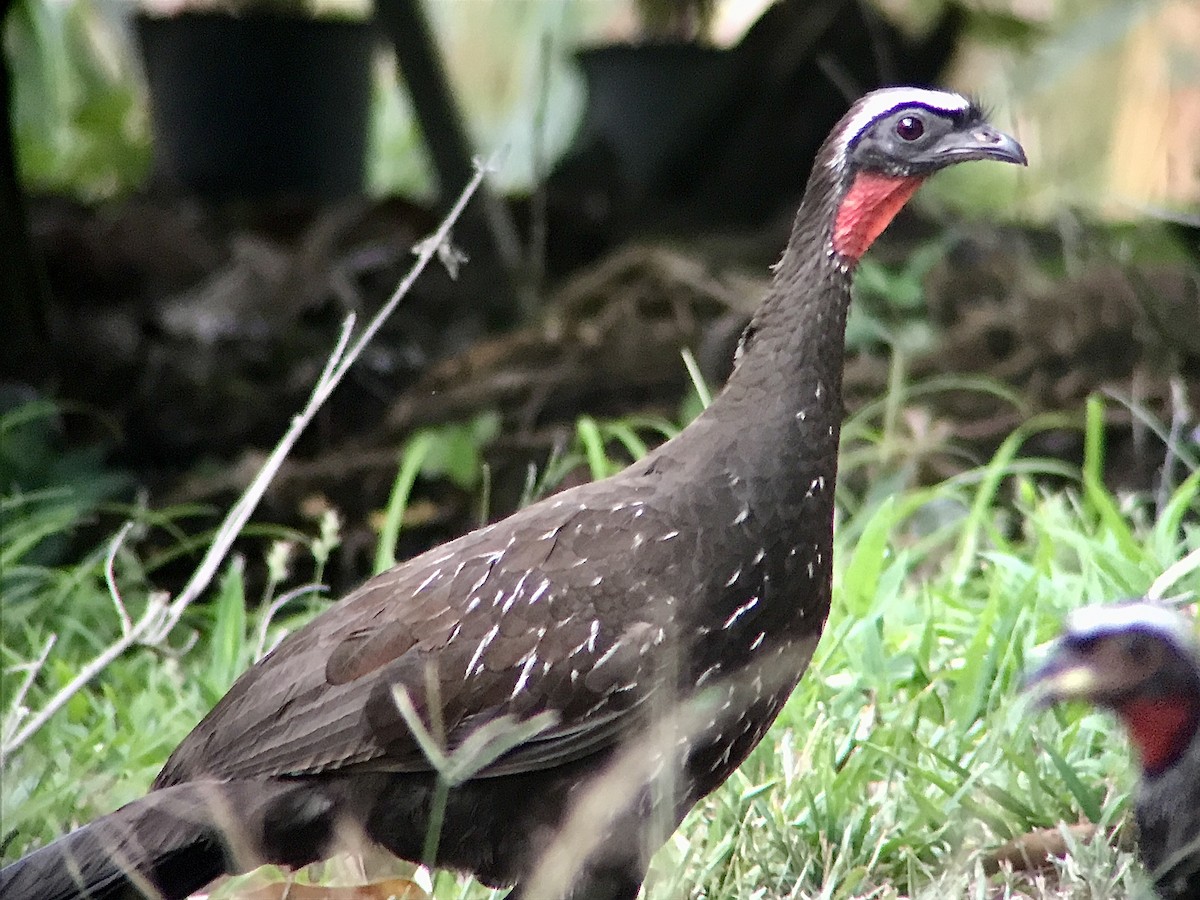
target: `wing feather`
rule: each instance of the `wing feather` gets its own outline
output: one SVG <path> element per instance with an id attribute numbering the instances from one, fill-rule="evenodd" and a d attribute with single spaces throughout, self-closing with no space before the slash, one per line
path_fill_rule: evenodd
<path id="1" fill-rule="evenodd" d="M 616 742 L 640 721 L 647 699 L 660 689 L 660 652 L 671 623 L 646 620 L 661 604 L 649 603 L 649 572 L 670 582 L 670 564 L 653 534 L 673 531 L 669 516 L 607 482 L 567 492 L 379 574 L 285 641 L 244 676 L 180 746 L 156 781 L 157 787 L 199 777 L 232 778 L 309 774 L 336 769 L 426 772 L 432 767 L 395 706 L 393 690 L 402 685 L 426 723 L 442 722 L 446 749 L 453 753 L 479 727 L 507 716 L 519 721 L 551 710 L 555 724 L 507 752 L 480 775 L 502 775 L 559 765 Z M 604 555 L 603 567 L 583 564 Z"/>

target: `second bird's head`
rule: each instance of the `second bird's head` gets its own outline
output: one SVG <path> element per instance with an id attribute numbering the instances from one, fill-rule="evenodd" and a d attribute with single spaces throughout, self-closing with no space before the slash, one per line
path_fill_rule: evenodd
<path id="1" fill-rule="evenodd" d="M 1040 666 L 1029 676 L 1028 687 L 1046 705 L 1077 699 L 1110 709 L 1122 720 L 1139 754 L 1144 772 L 1152 776 L 1173 764 L 1196 739 L 1200 718 L 1200 646 L 1190 625 L 1174 611 L 1145 601 L 1113 605 L 1085 607 L 1072 613 L 1060 638 L 1052 645 Z"/>

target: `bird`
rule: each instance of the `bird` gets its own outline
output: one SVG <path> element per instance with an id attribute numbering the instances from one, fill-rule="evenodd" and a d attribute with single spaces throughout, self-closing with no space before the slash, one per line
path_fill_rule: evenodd
<path id="1" fill-rule="evenodd" d="M 182 898 L 219 876 L 267 863 L 297 867 L 346 848 L 377 845 L 399 857 L 469 874 L 513 900 L 635 900 L 653 855 L 695 804 L 725 781 L 760 741 L 806 669 L 829 612 L 845 325 L 853 274 L 862 255 L 921 184 L 938 170 L 972 159 L 1027 165 L 1021 144 L 992 125 L 977 102 L 951 90 L 901 86 L 871 91 L 852 104 L 816 155 L 790 236 L 757 311 L 740 338 L 733 372 L 706 410 L 680 433 L 612 477 L 570 488 L 381 572 L 285 639 L 245 673 L 173 752 L 147 794 L 0 870 L 0 894 L 9 900 L 117 897 L 141 889 L 153 897 Z"/>
<path id="2" fill-rule="evenodd" d="M 1079 699 L 1112 711 L 1123 725 L 1139 758 L 1140 776 L 1135 803 L 1139 857 L 1162 900 L 1198 900 L 1200 896 L 1200 646 L 1193 626 L 1164 605 L 1143 601 L 1082 607 L 1071 614 L 1062 633 L 1026 683 L 1044 705 Z"/>

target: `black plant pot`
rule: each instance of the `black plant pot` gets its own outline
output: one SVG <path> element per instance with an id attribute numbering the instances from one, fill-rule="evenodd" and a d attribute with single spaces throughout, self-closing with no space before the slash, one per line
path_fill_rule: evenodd
<path id="1" fill-rule="evenodd" d="M 691 43 L 610 44 L 582 49 L 575 54 L 586 82 L 588 100 L 578 142 L 581 146 L 597 139 L 613 151 L 628 182 L 639 187 L 653 186 L 679 155 L 693 147 L 722 108 L 735 83 L 738 60 L 732 51 Z"/>
<path id="2" fill-rule="evenodd" d="M 139 17 L 137 25 L 149 85 L 157 177 L 210 199 L 283 196 L 334 198 L 360 193 L 363 187 L 375 32 L 370 21 L 188 13 L 168 18 Z"/>

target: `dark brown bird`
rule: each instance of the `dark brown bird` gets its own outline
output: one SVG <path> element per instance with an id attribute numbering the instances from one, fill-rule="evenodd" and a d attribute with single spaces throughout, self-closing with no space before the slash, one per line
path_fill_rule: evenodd
<path id="1" fill-rule="evenodd" d="M 954 92 L 891 87 L 856 102 L 822 146 L 774 280 L 740 343 L 736 368 L 712 405 L 682 433 L 614 477 L 566 491 L 379 574 L 285 641 L 241 678 L 172 755 L 148 795 L 32 854 L 0 873 L 0 891 L 7 900 L 113 896 L 130 883 L 150 886 L 164 897 L 181 898 L 218 875 L 267 862 L 297 866 L 366 840 L 409 860 L 431 859 L 526 900 L 632 900 L 639 892 L 651 856 L 693 804 L 724 782 L 761 739 L 807 666 L 828 614 L 845 322 L 857 260 L 927 176 L 957 162 L 988 159 L 1025 164 L 1024 152 L 1013 139 L 992 129 L 977 106 Z M 441 798 L 433 765 L 414 733 L 426 728 L 447 754 L 476 754 L 476 765 Z M 489 759 L 476 753 L 482 736 L 509 733 L 507 750 Z"/>
<path id="2" fill-rule="evenodd" d="M 1111 606 L 1086 607 L 1075 612 L 1049 655 L 1030 680 L 1030 686 L 1048 703 L 1080 699 L 1113 710 L 1125 727 L 1140 760 L 1141 776 L 1135 807 L 1140 858 L 1163 900 L 1200 900 L 1200 645 L 1192 628 L 1173 611 L 1144 601 Z"/>

